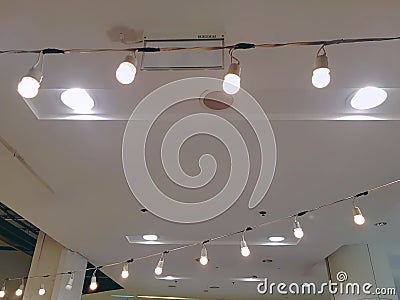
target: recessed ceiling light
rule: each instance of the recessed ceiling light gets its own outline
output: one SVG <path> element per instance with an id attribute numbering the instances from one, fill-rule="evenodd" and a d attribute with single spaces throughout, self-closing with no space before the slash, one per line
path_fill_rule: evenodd
<path id="1" fill-rule="evenodd" d="M 387 225 L 387 222 L 380 222 L 373 224 L 378 227 L 382 227 Z"/>
<path id="2" fill-rule="evenodd" d="M 380 105 L 387 99 L 387 93 L 384 89 L 375 87 L 368 86 L 370 87 L 365 87 L 358 90 L 351 100 L 350 103 L 352 107 L 358 110 L 364 110 L 371 109 Z"/>
<path id="3" fill-rule="evenodd" d="M 269 237 L 269 241 L 274 242 L 281 242 L 285 240 L 285 237 L 275 236 L 271 236 L 273 237 Z"/>
<path id="4" fill-rule="evenodd" d="M 65 90 L 61 95 L 61 101 L 68 107 L 79 113 L 86 113 L 91 111 L 91 110 L 94 106 L 94 101 L 91 97 L 86 91 L 86 90 L 79 88 L 73 88 L 71 89 Z"/>
<path id="5" fill-rule="evenodd" d="M 142 238 L 147 241 L 156 241 L 158 240 L 158 236 L 153 234 L 145 234 L 147 235 L 143 235 Z"/>

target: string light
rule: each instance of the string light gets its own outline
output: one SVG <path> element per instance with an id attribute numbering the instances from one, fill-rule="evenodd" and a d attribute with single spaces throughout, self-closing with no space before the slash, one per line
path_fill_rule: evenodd
<path id="1" fill-rule="evenodd" d="M 71 273 L 67 283 L 65 287 L 66 290 L 71 291 L 73 287 L 74 275 L 74 273 Z"/>
<path id="2" fill-rule="evenodd" d="M 46 291 L 43 282 L 40 286 L 40 288 L 38 292 L 39 295 L 41 296 L 45 295 Z"/>
<path id="3" fill-rule="evenodd" d="M 127 279 L 129 276 L 129 264 L 127 263 L 126 262 L 123 266 L 122 273 L 121 271 L 121 276 L 123 279 Z"/>
<path id="4" fill-rule="evenodd" d="M 330 70 L 328 66 L 328 58 L 325 50 L 325 46 L 323 45 L 319 50 L 317 54 L 315 65 L 315 68 L 313 72 L 312 79 L 312 84 L 317 88 L 324 88 L 329 85 L 330 81 Z M 322 53 L 321 55 L 321 51 L 323 51 Z"/>
<path id="5" fill-rule="evenodd" d="M 38 59 L 36 63 L 21 80 L 18 85 L 17 88 L 18 93 L 23 97 L 29 99 L 36 97 L 38 94 L 40 86 L 43 76 L 43 52 L 40 52 Z"/>
<path id="6" fill-rule="evenodd" d="M 132 55 L 127 55 L 124 60 L 119 66 L 116 71 L 116 79 L 122 84 L 126 85 L 131 83 L 134 81 L 137 70 L 137 58 Z"/>
<path id="7" fill-rule="evenodd" d="M 21 282 L 21 284 L 17 290 L 16 289 L 15 295 L 19 297 L 20 296 L 23 294 L 24 286 L 24 279 L 22 279 Z"/>
<path id="8" fill-rule="evenodd" d="M 204 243 L 203 243 L 201 251 L 200 262 L 200 264 L 204 266 L 208 264 L 209 260 L 208 261 L 208 256 L 207 249 Z"/>
<path id="9" fill-rule="evenodd" d="M 2 287 L 2 289 L 0 291 L 0 298 L 4 298 L 5 296 L 6 284 L 6 280 L 4 280 Z"/>
<path id="10" fill-rule="evenodd" d="M 374 192 L 391 187 L 393 185 L 400 183 L 400 179 L 397 180 L 375 187 L 358 194 L 340 199 L 306 210 L 299 212 L 298 213 L 249 227 L 246 231 L 252 229 L 260 229 L 266 226 L 293 219 L 294 217 L 294 232 L 297 238 L 303 237 L 304 233 L 296 217 L 301 217 L 308 213 L 313 212 L 349 201 L 354 201 L 362 196 L 367 196 L 370 192 Z M 156 275 L 161 275 L 163 270 L 164 260 L 164 254 L 204 244 L 206 242 L 196 242 L 191 244 L 181 246 L 165 251 L 162 253 L 156 253 L 140 257 L 133 258 L 128 261 L 119 262 L 101 266 L 95 269 L 92 276 L 90 288 L 97 289 L 97 282 L 95 274 L 97 270 L 106 267 L 111 267 L 117 265 L 121 265 L 138 260 L 149 259 L 161 254 L 161 257 L 155 270 Z M 68 286 L 72 287 L 74 273 L 81 272 L 86 272 L 93 269 L 91 268 L 86 268 L 86 269 L 57 273 L 52 275 L 36 276 L 20 278 L 8 278 L 3 281 L 3 287 L 0 291 L 0 297 L 3 290 L 5 293 L 5 282 L 12 280 L 21 280 L 22 283 L 16 293 L 17 296 L 21 296 L 24 289 L 24 280 L 27 278 L 35 278 L 42 277 L 44 278 L 52 276 L 70 275 L 66 288 L 67 290 L 71 289 Z M 241 230 L 213 237 L 207 240 L 207 242 L 214 241 L 233 236 L 245 232 Z M 354 208 L 357 208 L 357 215 L 362 215 L 360 209 L 354 205 Z"/>
<path id="11" fill-rule="evenodd" d="M 243 232 L 241 240 L 241 255 L 244 257 L 248 257 L 250 255 L 250 251 L 245 240 L 244 233 L 245 232 Z"/>
<path id="12" fill-rule="evenodd" d="M 96 277 L 96 273 L 97 269 L 95 269 L 91 278 L 91 282 L 89 287 L 91 291 L 95 291 L 98 287 L 97 279 Z"/>
<path id="13" fill-rule="evenodd" d="M 156 267 L 154 273 L 155 271 L 155 275 L 159 276 L 161 275 L 163 271 L 164 261 L 164 253 L 162 253 L 159 261 Z"/>
<path id="14" fill-rule="evenodd" d="M 227 73 L 224 78 L 223 85 L 223 90 L 228 94 L 232 95 L 237 93 L 240 89 L 240 84 L 241 80 L 240 75 L 241 70 L 239 61 L 233 54 L 233 50 L 232 48 L 229 52 L 231 60 L 231 62 Z"/>
<path id="15" fill-rule="evenodd" d="M 300 239 L 304 237 L 304 235 L 303 228 L 302 230 L 299 220 L 298 222 L 296 217 L 295 219 L 294 224 L 294 236 L 299 239 Z"/>

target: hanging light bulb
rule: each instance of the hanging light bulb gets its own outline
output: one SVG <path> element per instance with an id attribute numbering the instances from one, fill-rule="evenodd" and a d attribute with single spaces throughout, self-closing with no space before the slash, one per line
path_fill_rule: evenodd
<path id="1" fill-rule="evenodd" d="M 324 88 L 329 85 L 330 81 L 330 70 L 328 66 L 328 59 L 324 46 L 322 46 L 318 52 L 316 59 L 315 66 L 312 77 L 312 84 L 317 88 Z M 323 50 L 323 54 L 320 54 L 321 50 Z"/>
<path id="2" fill-rule="evenodd" d="M 294 224 L 294 236 L 299 239 L 303 238 L 304 234 L 303 229 L 301 227 L 300 222 L 295 219 Z"/>
<path id="3" fill-rule="evenodd" d="M 16 289 L 15 295 L 17 296 L 21 296 L 23 294 L 24 286 L 24 279 L 22 279 L 21 284 L 17 290 Z"/>
<path id="4" fill-rule="evenodd" d="M 159 261 L 155 269 L 155 275 L 159 276 L 161 275 L 163 271 L 164 261 L 164 252 L 161 256 Z"/>
<path id="5" fill-rule="evenodd" d="M 359 207 L 355 206 L 354 206 L 353 210 L 354 220 L 355 224 L 359 225 L 363 225 L 365 223 L 365 219 Z"/>
<path id="6" fill-rule="evenodd" d="M 240 73 L 241 69 L 239 60 L 235 57 L 233 55 L 233 49 L 229 50 L 229 54 L 231 58 L 231 63 L 229 67 L 228 71 L 224 78 L 223 85 L 223 89 L 227 94 L 232 95 L 237 93 L 240 89 L 240 80 L 241 82 Z M 237 62 L 233 62 L 234 59 Z"/>
<path id="7" fill-rule="evenodd" d="M 40 288 L 38 292 L 39 295 L 41 296 L 45 295 L 46 291 L 43 282 L 40 286 Z"/>
<path id="8" fill-rule="evenodd" d="M 131 83 L 134 81 L 137 70 L 137 62 L 136 58 L 132 55 L 128 55 L 124 60 L 119 66 L 116 71 L 116 78 L 121 84 L 125 84 L 126 85 Z"/>
<path id="9" fill-rule="evenodd" d="M 65 287 L 66 290 L 71 291 L 73 287 L 74 275 L 75 274 L 71 273 L 68 281 Z"/>
<path id="10" fill-rule="evenodd" d="M 250 251 L 245 240 L 244 235 L 244 231 L 242 236 L 241 243 L 241 255 L 244 257 L 248 257 L 250 255 Z"/>
<path id="11" fill-rule="evenodd" d="M 96 273 L 97 269 L 95 269 L 91 278 L 91 282 L 89 287 L 91 291 L 95 291 L 98 287 L 97 279 L 96 277 Z"/>
<path id="12" fill-rule="evenodd" d="M 208 259 L 208 255 L 207 250 L 205 244 L 203 244 L 201 252 L 200 260 L 199 260 L 201 265 L 205 266 L 206 265 L 207 265 L 209 260 Z"/>
<path id="13" fill-rule="evenodd" d="M 129 264 L 127 263 L 126 262 L 123 266 L 122 273 L 121 271 L 121 276 L 124 280 L 125 279 L 129 277 Z"/>
<path id="14" fill-rule="evenodd" d="M 6 281 L 4 281 L 3 284 L 2 289 L 0 291 L 0 298 L 4 298 L 5 296 L 6 285 Z"/>
<path id="15" fill-rule="evenodd" d="M 39 55 L 38 61 L 37 62 L 28 72 L 21 80 L 18 85 L 17 88 L 18 93 L 23 97 L 29 99 L 36 97 L 38 94 L 40 86 L 43 76 L 42 65 L 43 67 L 42 60 L 43 54 L 42 51 Z"/>

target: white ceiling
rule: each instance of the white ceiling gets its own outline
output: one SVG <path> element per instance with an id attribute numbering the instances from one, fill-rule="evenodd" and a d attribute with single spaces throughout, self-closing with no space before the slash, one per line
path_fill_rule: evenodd
<path id="1" fill-rule="evenodd" d="M 322 92 L 311 87 L 310 76 L 317 47 L 242 51 L 238 53 L 242 66 L 242 87 L 253 95 L 271 118 L 277 144 L 278 159 L 275 177 L 267 195 L 261 204 L 253 210 L 247 209 L 247 200 L 255 183 L 257 170 L 251 171 L 249 184 L 239 201 L 224 214 L 210 221 L 192 225 L 177 224 L 164 221 L 148 213 L 140 213 L 141 207 L 130 192 L 122 170 L 121 147 L 126 121 L 39 121 L 15 91 L 18 80 L 37 59 L 30 55 L 0 56 L 0 135 L 13 145 L 55 191 L 56 201 L 31 204 L 29 199 L 5 199 L 4 202 L 59 242 L 89 258 L 91 262 L 101 265 L 163 250 L 179 241 L 197 241 L 284 216 L 337 199 L 398 178 L 400 165 L 397 115 L 400 111 L 398 86 L 400 62 L 397 58 L 400 48 L 399 41 L 379 44 L 335 46 L 327 48 L 333 75 L 331 86 Z M 2 2 L 0 12 L 1 49 L 30 49 L 50 47 L 71 48 L 119 47 L 123 45 L 110 41 L 108 33 L 119 26 L 172 35 L 179 33 L 224 32 L 227 43 L 246 42 L 283 42 L 287 41 L 398 35 L 400 3 L 396 1 L 353 0 L 328 2 L 306 0 L 300 1 L 207 1 L 176 0 L 168 1 L 16 1 Z M 179 281 L 176 288 L 168 288 L 169 282 L 154 279 L 153 272 L 157 259 L 134 263 L 131 278 L 125 282 L 121 281 L 119 267 L 103 270 L 124 286 L 128 293 L 173 295 L 222 299 L 251 299 L 257 297 L 256 283 L 231 283 L 232 279 L 255 275 L 272 279 L 290 281 L 325 280 L 323 259 L 343 244 L 366 242 L 386 244 L 389 255 L 397 255 L 398 235 L 400 205 L 397 201 L 400 186 L 371 195 L 360 203 L 369 223 L 361 229 L 352 224 L 351 205 L 347 204 L 307 216 L 302 221 L 307 236 L 296 246 L 280 247 L 252 246 L 252 256 L 246 260 L 241 259 L 238 245 L 209 245 L 210 264 L 203 269 L 193 260 L 199 256 L 200 249 L 191 249 L 167 256 L 165 273 L 191 279 Z M 115 103 L 131 109 L 148 93 L 170 81 L 193 76 L 223 77 L 224 71 L 138 72 L 136 82 L 130 87 L 121 87 L 114 80 L 114 69 L 123 56 L 114 54 L 81 54 L 46 57 L 43 91 L 77 86 L 115 94 Z M 163 181 L 164 188 L 179 199 L 199 199 L 220 189 L 228 170 L 223 146 L 211 138 L 199 137 L 192 139 L 182 150 L 182 164 L 189 172 L 197 170 L 197 160 L 200 154 L 211 153 L 222 159 L 220 175 L 215 183 L 200 193 L 184 190 Z M 388 102 L 372 112 L 391 121 L 333 121 L 337 117 L 355 114 L 346 101 L 354 89 L 370 84 L 390 88 Z M 269 235 L 291 235 L 293 225 L 289 222 L 247 234 L 248 243 L 253 245 Z M 157 233 L 170 242 L 168 246 L 130 245 L 125 235 L 139 235 L 144 233 Z M 162 166 L 157 163 L 159 143 L 154 142 L 150 155 L 154 162 L 150 169 L 156 180 L 163 180 Z M 258 164 L 257 146 L 250 148 L 251 163 Z M 387 220 L 388 226 L 378 229 L 372 223 Z M 235 124 L 245 133 L 249 130 L 242 121 Z M 161 137 L 166 124 L 160 124 L 156 137 Z M 221 289 L 202 292 L 211 285 L 219 285 Z M 260 209 L 269 212 L 265 218 L 259 216 Z M 199 110 L 199 104 L 193 100 L 193 110 Z M 260 263 L 264 259 L 273 259 L 271 264 Z M 249 133 L 248 144 L 255 143 Z"/>

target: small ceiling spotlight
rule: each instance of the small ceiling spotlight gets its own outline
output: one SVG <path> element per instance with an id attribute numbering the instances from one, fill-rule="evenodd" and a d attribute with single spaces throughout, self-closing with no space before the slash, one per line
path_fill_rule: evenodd
<path id="1" fill-rule="evenodd" d="M 154 234 L 146 234 L 142 236 L 143 239 L 147 241 L 156 241 L 158 240 L 158 236 Z"/>
<path id="2" fill-rule="evenodd" d="M 366 110 L 374 108 L 380 105 L 386 101 L 387 97 L 387 93 L 384 89 L 370 86 L 359 89 L 356 93 L 355 93 L 350 102 L 350 104 L 354 109 L 361 110 Z"/>
<path id="3" fill-rule="evenodd" d="M 328 58 L 325 49 L 325 45 L 323 45 L 318 51 L 315 63 L 315 67 L 313 71 L 312 78 L 312 84 L 317 88 L 324 88 L 329 85 L 331 79 L 330 74 L 330 70 L 328 66 Z M 322 55 L 321 51 L 323 51 Z"/>
<path id="4" fill-rule="evenodd" d="M 359 207 L 355 206 L 353 208 L 353 216 L 355 224 L 359 225 L 363 225 L 365 223 L 365 219 Z"/>
<path id="5" fill-rule="evenodd" d="M 233 50 L 235 49 L 230 49 L 229 53 L 231 60 L 231 62 L 227 73 L 224 78 L 223 85 L 223 89 L 227 94 L 232 95 L 237 93 L 240 89 L 240 80 L 241 82 L 240 73 L 241 71 L 240 64 L 239 60 L 234 56 L 233 55 Z"/>
<path id="6" fill-rule="evenodd" d="M 274 242 L 278 242 L 276 243 L 283 242 L 285 239 L 285 237 L 277 236 L 272 236 L 268 238 L 270 240 L 268 241 Z"/>
<path id="7" fill-rule="evenodd" d="M 207 249 L 204 243 L 203 244 L 201 252 L 200 263 L 200 264 L 204 266 L 207 265 L 209 260 L 208 261 L 208 256 Z"/>
<path id="8" fill-rule="evenodd" d="M 126 85 L 131 83 L 134 81 L 137 70 L 137 62 L 136 55 L 127 55 L 124 60 L 119 66 L 116 71 L 115 75 L 117 80 L 122 84 Z"/>
<path id="9" fill-rule="evenodd" d="M 4 280 L 2 287 L 0 291 L 0 298 L 4 298 L 6 293 L 5 294 L 6 288 L 6 280 Z"/>
<path id="10" fill-rule="evenodd" d="M 18 85 L 17 88 L 18 93 L 23 97 L 29 99 L 36 97 L 38 94 L 40 86 L 43 76 L 43 52 L 40 52 L 38 59 L 36 63 L 21 80 Z"/>
<path id="11" fill-rule="evenodd" d="M 68 107 L 74 110 L 75 112 L 80 113 L 86 113 L 91 112 L 91 111 L 95 104 L 93 99 L 92 98 L 87 92 L 86 90 L 79 88 L 73 88 L 71 89 L 65 90 L 61 95 L 61 101 Z"/>

